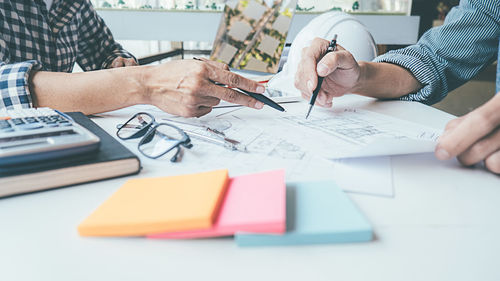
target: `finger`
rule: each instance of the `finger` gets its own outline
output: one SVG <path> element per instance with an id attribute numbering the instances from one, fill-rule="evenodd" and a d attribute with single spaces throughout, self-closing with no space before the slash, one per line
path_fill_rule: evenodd
<path id="1" fill-rule="evenodd" d="M 301 92 L 302 97 L 306 100 L 310 100 L 312 95 L 311 93 Z"/>
<path id="2" fill-rule="evenodd" d="M 257 109 L 263 108 L 263 103 L 253 98 L 235 90 L 224 87 L 218 86 L 214 84 L 209 84 L 206 88 L 208 94 L 217 98 L 233 103 Z"/>
<path id="3" fill-rule="evenodd" d="M 118 57 L 113 61 L 113 62 L 111 67 L 114 68 L 122 67 L 124 64 L 122 60 L 124 58 Z"/>
<path id="4" fill-rule="evenodd" d="M 500 108 L 500 97 L 495 96 L 494 98 L 479 108 L 469 114 L 453 129 L 447 132 L 440 137 L 436 150 L 436 155 L 438 159 L 445 160 L 461 154 L 473 144 L 487 135 L 495 129 L 500 123 L 500 111 L 497 110 Z"/>
<path id="5" fill-rule="evenodd" d="M 295 82 L 295 87 L 301 91 L 306 92 L 310 92 L 312 93 L 317 84 L 317 76 L 316 67 L 317 63 L 320 58 L 326 51 L 329 45 L 329 41 L 319 38 L 315 38 L 312 42 L 310 46 L 303 49 L 299 66 L 296 73 Z"/>
<path id="6" fill-rule="evenodd" d="M 178 115 L 179 115 L 186 118 L 194 117 L 198 117 L 202 116 L 211 112 L 212 108 L 211 106 L 203 106 L 198 103 L 196 104 L 187 104 L 182 106 L 178 111 Z"/>
<path id="7" fill-rule="evenodd" d="M 320 106 L 323 107 L 325 106 L 327 102 L 327 98 L 325 94 L 325 93 L 320 90 L 320 93 L 319 91 L 318 96 L 315 102 L 315 104 Z"/>
<path id="8" fill-rule="evenodd" d="M 212 107 L 216 106 L 220 104 L 220 99 L 215 97 L 209 96 L 204 96 L 200 102 L 200 104 L 201 106 Z"/>
<path id="9" fill-rule="evenodd" d="M 321 89 L 318 94 L 316 101 L 320 106 L 326 107 L 327 105 L 332 103 L 333 96 L 322 89 Z"/>
<path id="10" fill-rule="evenodd" d="M 340 51 L 331 52 L 325 55 L 319 62 L 316 70 L 319 76 L 325 77 L 329 75 L 338 69 L 346 70 L 351 69 L 355 67 L 357 63 L 356 61 L 350 52 L 343 50 L 338 50 Z"/>
<path id="11" fill-rule="evenodd" d="M 445 128 L 445 132 L 448 131 L 450 131 L 456 128 L 463 120 L 466 116 L 467 115 L 454 119 L 447 123 L 446 127 Z"/>
<path id="12" fill-rule="evenodd" d="M 243 77 L 239 75 L 226 70 L 222 70 L 222 69 L 211 66 L 208 72 L 208 77 L 211 81 L 222 83 L 230 87 L 237 88 L 255 93 L 264 93 L 265 87 L 257 82 Z"/>
<path id="13" fill-rule="evenodd" d="M 132 58 L 126 58 L 128 59 L 124 59 L 124 62 L 125 66 L 136 66 L 137 64 L 137 62 Z"/>
<path id="14" fill-rule="evenodd" d="M 489 156 L 487 158 L 485 161 L 486 168 L 492 172 L 496 174 L 500 174 L 500 150 L 495 152 Z"/>
<path id="15" fill-rule="evenodd" d="M 464 165 L 468 166 L 476 164 L 483 160 L 485 160 L 488 156 L 497 151 L 500 150 L 500 129 L 498 129 L 486 137 L 480 140 L 474 144 L 464 152 L 458 156 L 458 160 Z"/>
<path id="16" fill-rule="evenodd" d="M 211 112 L 212 111 L 212 107 L 200 106 L 193 117 L 200 117 L 205 115 Z"/>

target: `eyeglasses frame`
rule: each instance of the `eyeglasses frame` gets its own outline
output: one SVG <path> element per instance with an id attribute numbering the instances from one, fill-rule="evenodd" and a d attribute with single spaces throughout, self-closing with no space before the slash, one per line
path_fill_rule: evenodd
<path id="1" fill-rule="evenodd" d="M 145 112 L 139 112 L 135 114 L 122 125 L 117 126 L 118 129 L 116 133 L 117 137 L 123 140 L 129 140 L 138 138 L 142 138 L 138 144 L 138 150 L 145 156 L 151 159 L 156 159 L 161 157 L 174 149 L 177 149 L 176 154 L 169 160 L 172 162 L 177 162 L 178 156 L 180 153 L 180 146 L 182 146 L 189 149 L 193 146 L 190 138 L 183 130 L 176 126 L 168 123 L 162 122 L 160 123 L 156 122 L 155 117 L 149 113 Z M 149 142 L 155 134 L 162 134 L 156 130 L 157 128 L 162 125 L 168 126 L 177 130 L 183 137 L 182 139 L 177 141 L 171 148 L 156 156 L 151 156 L 146 154 L 141 148 L 142 145 Z M 119 134 L 120 130 L 126 126 L 131 121 L 138 117 L 140 115 L 146 115 L 151 118 L 151 121 L 129 137 L 121 137 Z"/>

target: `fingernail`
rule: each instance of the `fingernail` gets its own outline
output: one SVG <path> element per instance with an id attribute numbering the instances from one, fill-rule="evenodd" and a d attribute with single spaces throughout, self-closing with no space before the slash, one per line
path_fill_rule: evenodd
<path id="1" fill-rule="evenodd" d="M 264 93 L 265 91 L 265 87 L 261 85 L 258 85 L 256 89 L 257 93 Z"/>
<path id="2" fill-rule="evenodd" d="M 437 149 L 435 153 L 436 157 L 440 160 L 447 160 L 451 158 L 450 154 L 445 150 L 441 148 L 439 149 Z"/>
<path id="3" fill-rule="evenodd" d="M 258 109 L 262 109 L 264 107 L 264 103 L 260 102 L 258 102 L 255 104 L 255 108 Z"/>
<path id="4" fill-rule="evenodd" d="M 313 84 L 311 80 L 308 80 L 307 83 L 308 90 L 311 92 L 315 89 L 314 88 Z"/>
<path id="5" fill-rule="evenodd" d="M 317 65 L 317 71 L 320 76 L 324 76 L 328 73 L 329 69 L 325 64 L 321 63 Z"/>

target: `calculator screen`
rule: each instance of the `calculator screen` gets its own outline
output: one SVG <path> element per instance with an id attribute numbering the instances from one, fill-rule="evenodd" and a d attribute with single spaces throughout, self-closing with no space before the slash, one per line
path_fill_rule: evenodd
<path id="1" fill-rule="evenodd" d="M 20 136 L 5 137 L 1 138 L 0 136 L 0 144 L 5 143 L 6 143 L 31 139 L 44 138 L 57 136 L 72 135 L 77 134 L 74 130 L 71 129 L 67 130 L 54 132 L 50 132 Z"/>

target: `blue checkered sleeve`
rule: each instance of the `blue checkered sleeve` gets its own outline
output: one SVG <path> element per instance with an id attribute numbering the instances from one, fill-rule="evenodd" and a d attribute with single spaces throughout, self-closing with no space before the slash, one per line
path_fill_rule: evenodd
<path id="1" fill-rule="evenodd" d="M 0 91 L 1 95 L 0 104 L 0 108 L 12 109 L 16 109 L 32 107 L 33 104 L 29 88 L 29 78 L 31 71 L 40 69 L 40 65 L 37 61 L 31 60 L 32 61 L 18 62 L 20 63 L 6 64 L 0 61 Z"/>
<path id="2" fill-rule="evenodd" d="M 443 26 L 433 28 L 424 34 L 417 44 L 401 49 L 389 52 L 376 58 L 374 62 L 385 62 L 399 65 L 409 70 L 424 87 L 417 92 L 402 97 L 401 100 L 418 101 L 427 104 L 435 104 L 444 98 L 448 92 L 458 87 L 473 77 L 496 59 L 498 47 L 498 39 L 500 35 L 500 5 L 498 0 L 489 0 L 485 1 L 475 0 L 462 0 L 459 6 L 452 9 L 447 17 Z"/>
<path id="3" fill-rule="evenodd" d="M 121 45 L 114 40 L 111 32 L 102 19 L 95 10 L 89 0 L 84 0 L 81 10 L 82 23 L 79 27 L 79 34 L 80 39 L 78 43 L 78 48 L 79 52 L 77 56 L 77 61 L 84 71 L 109 68 L 113 60 L 118 57 L 131 58 L 135 58 L 133 55 L 123 49 Z"/>

